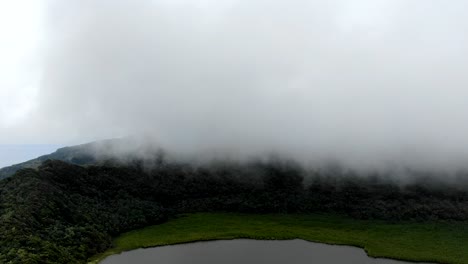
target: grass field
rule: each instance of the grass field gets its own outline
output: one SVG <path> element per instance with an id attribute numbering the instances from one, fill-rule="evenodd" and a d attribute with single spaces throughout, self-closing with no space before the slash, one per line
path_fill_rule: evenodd
<path id="1" fill-rule="evenodd" d="M 180 216 L 163 224 L 152 226 L 122 234 L 114 240 L 114 247 L 90 260 L 91 263 L 97 263 L 107 256 L 132 249 L 207 240 L 244 238 L 261 239 L 289 239 L 298 238 L 310 241 L 332 244 L 350 245 L 364 248 L 368 255 L 375 257 L 384 257 L 412 261 L 417 261 L 458 264 L 468 264 L 468 223 L 453 223 L 431 222 L 422 223 L 404 222 L 393 223 L 380 221 L 358 220 L 332 215 L 260 215 L 209 213 L 199 213 Z"/>

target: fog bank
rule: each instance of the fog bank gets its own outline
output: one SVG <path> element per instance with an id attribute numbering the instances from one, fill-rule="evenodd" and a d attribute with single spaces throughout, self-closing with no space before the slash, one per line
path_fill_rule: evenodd
<path id="1" fill-rule="evenodd" d="M 21 124 L 1 130 L 2 138 L 19 141 L 40 141 L 53 143 L 82 142 L 96 139 L 144 135 L 152 143 L 179 153 L 210 153 L 214 156 L 226 153 L 239 157 L 274 152 L 303 161 L 336 160 L 353 167 L 377 167 L 399 165 L 429 168 L 457 168 L 467 166 L 468 154 L 468 77 L 467 73 L 468 49 L 468 19 L 464 13 L 468 4 L 464 1 L 408 1 L 372 0 L 355 2 L 343 1 L 138 1 L 107 0 L 103 1 L 80 0 L 76 1 L 47 1 L 47 33 L 41 82 L 34 110 Z"/>

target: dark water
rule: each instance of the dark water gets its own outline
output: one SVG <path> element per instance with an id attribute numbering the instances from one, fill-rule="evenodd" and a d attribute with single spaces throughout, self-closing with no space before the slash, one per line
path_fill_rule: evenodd
<path id="1" fill-rule="evenodd" d="M 269 241 L 240 239 L 238 240 L 230 240 L 202 242 L 134 250 L 111 256 L 102 261 L 101 264 L 196 264 L 264 264 L 336 264 L 340 263 L 351 264 L 402 264 L 407 262 L 398 261 L 387 259 L 376 259 L 368 257 L 365 253 L 363 249 L 347 246 L 339 246 L 308 242 L 303 240 Z"/>

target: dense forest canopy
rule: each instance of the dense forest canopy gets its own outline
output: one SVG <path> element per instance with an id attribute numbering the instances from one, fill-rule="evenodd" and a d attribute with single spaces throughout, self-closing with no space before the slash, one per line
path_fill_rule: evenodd
<path id="1" fill-rule="evenodd" d="M 54 160 L 47 160 L 37 169 L 21 169 L 13 176 L 0 181 L 0 212 L 1 216 L 0 235 L 0 263 L 83 263 L 89 257 L 110 247 L 112 237 L 125 231 L 161 222 L 178 213 L 218 211 L 252 213 L 338 213 L 361 219 L 410 220 L 439 220 L 464 221 L 468 219 L 468 188 L 462 184 L 455 185 L 429 177 L 420 177 L 411 182 L 402 184 L 379 175 L 363 176 L 336 168 L 325 170 L 310 171 L 291 161 L 279 160 L 256 161 L 248 163 L 226 162 L 216 162 L 197 165 L 179 162 L 169 162 L 159 158 L 151 167 L 145 166 L 145 162 L 137 160 L 124 164 L 110 160 L 95 165 L 84 167 Z"/>

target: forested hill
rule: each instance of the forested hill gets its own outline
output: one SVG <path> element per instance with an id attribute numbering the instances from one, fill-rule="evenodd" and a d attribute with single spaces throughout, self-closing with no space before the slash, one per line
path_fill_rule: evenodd
<path id="1" fill-rule="evenodd" d="M 3 168 L 0 168 L 0 180 L 11 176 L 20 169 L 30 168 L 37 169 L 45 160 L 58 160 L 77 165 L 88 165 L 97 164 L 103 161 L 107 161 L 114 158 L 114 160 L 118 154 L 120 158 L 127 158 L 132 155 L 132 151 L 137 153 L 137 150 L 131 148 L 136 142 L 130 138 L 122 138 L 120 139 L 112 139 L 96 141 L 84 144 L 61 148 L 54 152 L 31 160 Z M 128 153 L 124 151 L 128 149 Z M 138 149 L 140 146 L 136 145 Z"/>
<path id="2" fill-rule="evenodd" d="M 131 169 L 93 168 L 87 169 L 57 161 L 46 161 L 38 170 L 28 169 L 21 170 L 13 176 L 0 181 L 0 211 L 2 223 L 0 227 L 0 263 L 83 263 L 88 257 L 109 247 L 111 242 L 111 236 L 124 231 L 160 222 L 166 218 L 166 212 L 154 201 L 146 201 L 142 195 L 138 195 L 137 189 L 130 187 L 139 181 L 139 173 Z"/>
<path id="3" fill-rule="evenodd" d="M 31 168 L 35 169 L 39 167 L 43 162 L 50 159 L 53 160 L 59 160 L 78 165 L 83 165 L 92 164 L 96 161 L 94 156 L 91 151 L 90 144 L 81 145 L 61 148 L 54 152 L 50 154 L 44 155 L 34 159 L 7 167 L 0 168 L 0 180 L 11 176 L 21 169 Z"/>
<path id="4" fill-rule="evenodd" d="M 400 185 L 374 177 L 341 176 L 328 172 L 310 174 L 294 163 L 285 161 L 255 162 L 246 164 L 230 163 L 215 163 L 198 166 L 188 164 L 160 162 L 150 170 L 135 162 L 132 166 L 93 166 L 83 167 L 59 161 L 46 160 L 37 170 L 31 169 L 21 170 L 11 177 L 0 181 L 0 263 L 84 263 L 88 257 L 109 247 L 112 236 L 128 230 L 162 222 L 175 213 L 218 211 L 253 213 L 307 213 L 324 212 L 344 214 L 357 218 L 397 220 L 403 219 L 420 221 L 441 219 L 453 221 L 466 221 L 468 217 L 468 191 L 464 188 L 427 181 L 404 185 Z"/>

